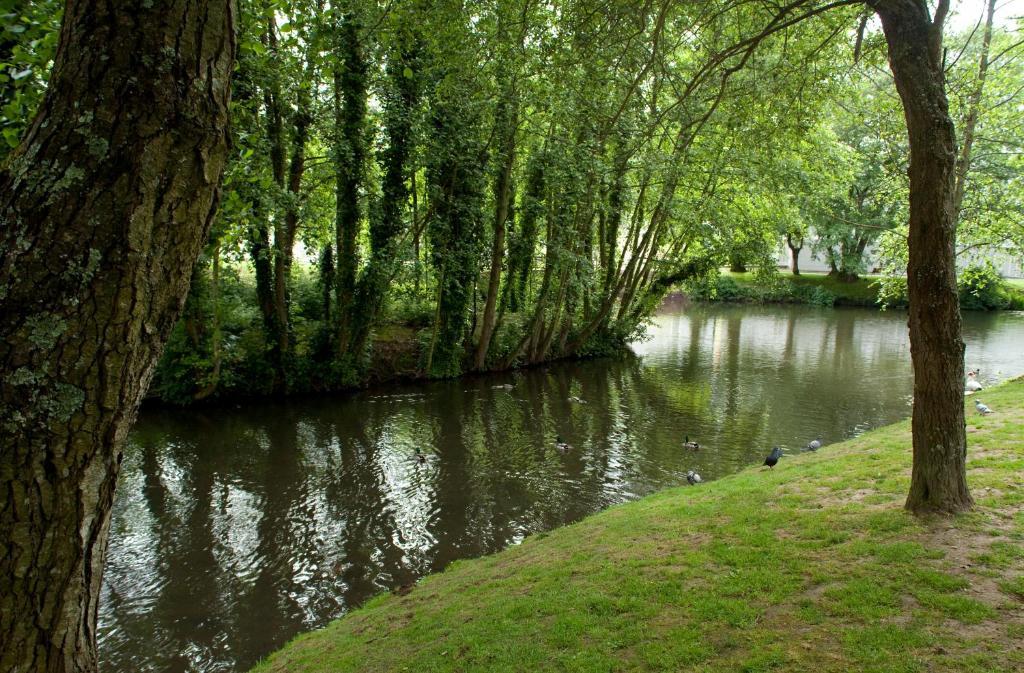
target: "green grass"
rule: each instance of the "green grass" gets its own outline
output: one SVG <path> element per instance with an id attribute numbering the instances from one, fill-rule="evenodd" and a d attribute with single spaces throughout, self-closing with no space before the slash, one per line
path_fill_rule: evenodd
<path id="1" fill-rule="evenodd" d="M 1024 279 L 1003 279 L 1006 285 L 1005 294 L 1009 303 L 1008 309 L 1012 310 L 1024 310 Z"/>
<path id="2" fill-rule="evenodd" d="M 977 509 L 954 519 L 917 519 L 902 510 L 910 468 L 909 424 L 903 422 L 809 454 L 786 457 L 773 472 L 755 468 L 697 487 L 676 488 L 611 509 L 489 557 L 455 563 L 446 572 L 425 578 L 407 596 L 384 595 L 321 630 L 303 635 L 256 668 L 259 673 L 350 671 L 470 672 L 475 671 L 814 671 L 1024 671 L 1024 484 L 1024 381 L 986 390 L 985 402 L 997 412 L 984 418 L 968 412 L 968 469 Z"/>
<path id="3" fill-rule="evenodd" d="M 780 270 L 779 276 L 781 280 L 791 282 L 794 286 L 811 288 L 819 287 L 832 293 L 836 298 L 836 305 L 857 306 L 876 306 L 877 302 L 878 289 L 874 284 L 877 276 L 864 276 L 853 282 L 842 282 L 836 278 L 823 273 L 802 272 L 800 276 L 795 276 L 787 271 Z M 721 275 L 733 278 L 742 288 L 751 289 L 758 287 L 758 282 L 755 278 L 755 274 L 751 272 L 740 273 L 723 271 Z"/>
<path id="4" fill-rule="evenodd" d="M 780 270 L 778 278 L 780 287 L 766 287 L 758 280 L 753 272 L 740 273 L 725 271 L 721 272 L 722 277 L 729 278 L 736 282 L 742 294 L 741 300 L 748 301 L 752 300 L 770 303 L 807 303 L 807 293 L 795 292 L 794 289 L 809 289 L 820 288 L 835 296 L 835 305 L 848 306 L 877 307 L 879 276 L 864 276 L 853 282 L 844 282 L 824 273 L 802 272 L 800 276 L 794 276 L 788 271 Z M 1005 287 L 1003 292 L 1008 310 L 1024 310 L 1024 279 L 1004 279 Z"/>
<path id="5" fill-rule="evenodd" d="M 823 305 L 831 305 L 831 299 L 839 306 L 878 306 L 879 288 L 873 285 L 879 277 L 865 277 L 848 284 L 825 274 L 811 274 L 804 272 L 798 277 L 787 271 L 780 271 L 774 282 L 766 284 L 751 271 L 737 272 L 722 270 L 719 284 L 719 300 L 764 303 L 820 303 L 825 296 L 831 298 Z M 734 284 L 730 288 L 723 286 L 722 282 Z"/>

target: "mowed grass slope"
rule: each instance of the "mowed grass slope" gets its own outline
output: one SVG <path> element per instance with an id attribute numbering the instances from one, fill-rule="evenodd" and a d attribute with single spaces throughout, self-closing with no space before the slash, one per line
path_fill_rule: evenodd
<path id="1" fill-rule="evenodd" d="M 785 457 L 773 472 L 756 468 L 697 487 L 678 488 L 605 511 L 575 525 L 531 537 L 521 545 L 490 557 L 457 563 L 442 574 L 428 577 L 405 596 L 385 595 L 319 631 L 302 636 L 255 669 L 260 672 L 395 671 L 864 671 L 1023 671 L 1024 660 L 1024 382 L 1017 381 L 979 395 L 996 413 L 983 419 L 968 407 L 970 482 L 978 509 L 958 518 L 918 520 L 902 510 L 910 472 L 909 423 L 899 423 L 811 454 Z"/>

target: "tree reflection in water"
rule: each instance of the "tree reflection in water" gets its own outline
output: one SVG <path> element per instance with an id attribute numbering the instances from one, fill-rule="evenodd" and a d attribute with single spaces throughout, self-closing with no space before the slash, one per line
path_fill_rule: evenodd
<path id="1" fill-rule="evenodd" d="M 568 523 L 607 506 L 683 482 L 690 468 L 710 480 L 759 461 L 772 444 L 795 450 L 817 435 L 829 443 L 907 415 L 911 378 L 904 314 L 776 307 L 675 306 L 659 315 L 650 340 L 635 346 L 641 357 L 564 364 L 521 372 L 418 385 L 401 385 L 340 397 L 255 403 L 194 411 L 150 410 L 141 415 L 125 460 L 114 518 L 101 613 L 100 650 L 104 671 L 242 671 L 298 633 L 320 626 L 380 592 L 404 585 L 455 560 L 498 551 L 532 533 Z M 966 315 L 968 362 L 990 373 L 1021 374 L 1017 346 L 1024 331 L 1024 317 Z M 685 434 L 701 443 L 699 452 L 681 449 Z M 567 453 L 555 449 L 556 434 L 574 446 Z M 414 455 L 418 446 L 427 457 L 421 464 Z"/>

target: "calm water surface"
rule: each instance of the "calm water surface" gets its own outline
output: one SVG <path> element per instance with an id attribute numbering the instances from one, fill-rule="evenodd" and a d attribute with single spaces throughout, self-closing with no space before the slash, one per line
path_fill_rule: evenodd
<path id="1" fill-rule="evenodd" d="M 910 415 L 911 371 L 905 313 L 847 309 L 690 306 L 669 302 L 656 318 L 648 341 L 634 345 L 637 357 L 565 364 L 525 372 L 418 385 L 394 386 L 351 396 L 196 411 L 149 411 L 141 415 L 127 452 L 114 513 L 100 617 L 100 653 L 104 672 L 242 671 L 298 633 L 316 628 L 379 593 L 443 568 L 454 560 L 490 553 L 521 541 L 527 535 L 568 523 L 611 505 L 682 483 L 689 468 L 712 480 L 759 461 L 775 443 L 793 452 L 817 436 L 831 443 Z M 1024 374 L 1024 313 L 965 315 L 966 361 L 989 381 Z M 703 445 L 697 453 L 679 448 L 686 435 Z M 556 433 L 574 447 L 564 454 L 555 448 Z"/>

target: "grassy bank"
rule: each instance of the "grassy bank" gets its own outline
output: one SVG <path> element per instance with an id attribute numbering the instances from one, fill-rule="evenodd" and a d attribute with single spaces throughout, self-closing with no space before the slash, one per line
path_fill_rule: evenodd
<path id="1" fill-rule="evenodd" d="M 804 272 L 799 277 L 783 271 L 773 281 L 767 283 L 752 272 L 742 273 L 723 271 L 712 288 L 698 287 L 688 289 L 691 298 L 697 301 L 718 301 L 756 303 L 790 303 L 826 306 L 841 306 L 878 307 L 880 276 L 866 276 L 847 283 L 825 273 L 812 273 Z M 965 289 L 961 287 L 961 301 L 964 309 L 997 309 L 1024 310 L 1024 279 L 1003 279 L 996 290 L 982 302 L 969 295 Z M 896 297 L 894 307 L 905 306 L 905 297 L 901 300 Z"/>
<path id="2" fill-rule="evenodd" d="M 690 288 L 691 298 L 700 301 L 721 301 L 755 303 L 797 303 L 801 304 L 876 307 L 878 296 L 877 277 L 863 277 L 851 282 L 844 282 L 824 273 L 803 273 L 798 277 L 783 271 L 768 285 L 753 272 L 738 272 L 722 271 L 713 288 Z"/>
<path id="3" fill-rule="evenodd" d="M 756 468 L 697 487 L 678 488 L 605 511 L 575 525 L 538 535 L 498 555 L 457 563 L 442 574 L 428 577 L 405 595 L 385 595 L 322 630 L 300 637 L 256 669 L 261 673 L 273 671 L 677 671 L 1024 671 L 1024 381 L 982 392 L 981 399 L 998 412 L 988 417 L 968 416 L 970 482 L 978 508 L 956 519 L 917 520 L 902 510 L 910 469 L 909 424 L 896 424 L 814 453 L 787 457 L 771 472 Z"/>

